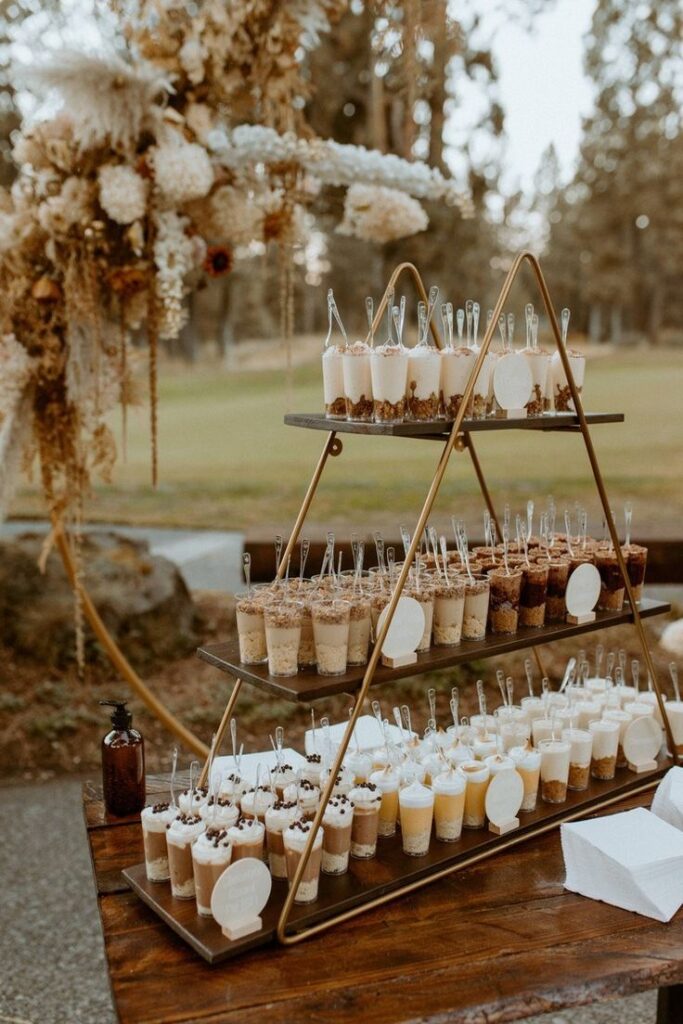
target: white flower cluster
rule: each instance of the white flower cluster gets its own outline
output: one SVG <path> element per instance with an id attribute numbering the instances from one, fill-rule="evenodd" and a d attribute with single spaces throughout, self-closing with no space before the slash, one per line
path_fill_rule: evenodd
<path id="1" fill-rule="evenodd" d="M 380 186 L 354 184 L 348 190 L 345 198 L 344 217 L 337 229 L 339 233 L 353 236 L 361 240 L 382 244 L 415 234 L 426 229 L 428 225 L 428 217 L 418 201 L 405 193 Z"/>
<path id="2" fill-rule="evenodd" d="M 174 207 L 190 201 L 203 198 L 208 194 L 213 183 L 214 176 L 212 164 L 206 150 L 198 144 L 186 142 L 178 132 L 167 132 L 166 138 L 154 149 L 153 159 L 155 182 L 163 202 L 168 207 Z"/>
<path id="3" fill-rule="evenodd" d="M 99 169 L 98 175 L 100 204 L 109 218 L 117 223 L 124 225 L 131 224 L 144 216 L 146 207 L 148 187 L 147 182 L 130 166 L 123 164 L 106 164 Z"/>
<path id="4" fill-rule="evenodd" d="M 163 340 L 177 337 L 187 318 L 187 313 L 183 305 L 183 298 L 185 291 L 185 278 L 194 265 L 195 249 L 191 240 L 184 231 L 190 220 L 172 211 L 162 211 L 155 216 L 156 235 L 154 245 L 154 259 L 157 270 L 156 283 L 157 295 L 161 305 L 159 320 L 159 335 Z"/>
<path id="5" fill-rule="evenodd" d="M 224 185 L 217 189 L 210 198 L 210 210 L 213 238 L 236 245 L 247 245 L 254 239 L 262 240 L 263 234 L 264 210 L 245 189 Z"/>
<path id="6" fill-rule="evenodd" d="M 208 141 L 222 162 L 233 170 L 257 163 L 296 162 L 309 173 L 328 185 L 349 186 L 355 183 L 381 185 L 421 198 L 444 201 L 460 208 L 463 215 L 471 215 L 471 200 L 453 181 L 445 178 L 439 170 L 419 161 L 411 162 L 392 154 L 385 154 L 359 146 L 340 144 L 331 140 L 303 139 L 292 133 L 281 134 L 268 127 L 247 124 L 236 127 L 230 134 L 217 130 L 210 133 Z"/>

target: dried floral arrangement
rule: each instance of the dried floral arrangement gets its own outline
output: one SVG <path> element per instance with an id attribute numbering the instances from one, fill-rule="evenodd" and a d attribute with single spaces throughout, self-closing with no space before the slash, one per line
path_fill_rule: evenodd
<path id="1" fill-rule="evenodd" d="M 67 51 L 23 72 L 23 83 L 39 95 L 58 94 L 61 107 L 50 119 L 23 126 L 12 152 L 21 171 L 10 192 L 0 193 L 0 285 L 4 298 L 0 328 L 0 518 L 5 513 L 21 468 L 37 462 L 51 517 L 78 530 L 89 485 L 96 476 L 108 481 L 118 451 L 106 415 L 118 403 L 124 410 L 134 397 L 130 349 L 134 331 L 148 341 L 153 481 L 156 477 L 157 346 L 160 339 L 177 337 L 185 321 L 184 297 L 203 277 L 228 274 L 243 246 L 254 241 L 278 243 L 282 257 L 283 294 L 291 297 L 292 251 L 306 230 L 304 211 L 314 206 L 321 184 L 348 187 L 340 231 L 383 242 L 424 230 L 428 221 L 419 198 L 439 198 L 468 212 L 468 201 L 448 179 L 426 165 L 314 137 L 302 113 L 311 88 L 305 74 L 305 54 L 346 10 L 348 0 L 203 0 L 192 5 L 180 0 L 109 0 L 121 27 L 122 52 L 102 57 Z M 285 300 L 284 329 L 292 331 L 292 304 Z"/>

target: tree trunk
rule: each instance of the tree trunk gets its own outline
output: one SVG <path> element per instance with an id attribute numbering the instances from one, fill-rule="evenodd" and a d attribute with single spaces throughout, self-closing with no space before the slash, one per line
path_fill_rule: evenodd
<path id="1" fill-rule="evenodd" d="M 599 343 L 602 339 L 602 310 L 600 304 L 594 304 L 590 305 L 588 330 L 589 340 L 593 343 Z"/>
<path id="2" fill-rule="evenodd" d="M 435 0 L 435 9 L 432 15 L 435 30 L 433 34 L 434 54 L 431 72 L 433 84 L 430 97 L 431 119 L 430 126 L 429 163 L 444 173 L 448 173 L 443 157 L 443 137 L 445 121 L 446 86 L 449 51 L 447 15 L 447 0 Z"/>
<path id="3" fill-rule="evenodd" d="M 660 340 L 660 332 L 662 319 L 663 303 L 663 286 L 658 277 L 651 292 L 650 303 L 648 314 L 647 334 L 649 344 L 655 346 L 659 344 Z"/>

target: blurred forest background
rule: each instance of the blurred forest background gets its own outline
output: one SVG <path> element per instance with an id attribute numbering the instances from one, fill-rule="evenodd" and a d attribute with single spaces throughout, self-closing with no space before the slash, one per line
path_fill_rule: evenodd
<path id="1" fill-rule="evenodd" d="M 680 45 L 683 17 L 679 0 L 596 0 L 583 60 L 594 92 L 594 111 L 585 120 L 576 171 L 568 182 L 552 146 L 544 153 L 531 190 L 501 193 L 507 115 L 500 98 L 490 35 L 500 21 L 513 19 L 531 33 L 536 16 L 553 8 L 555 0 L 410 0 L 399 5 L 351 0 L 347 14 L 310 56 L 308 69 L 314 98 L 307 116 L 318 135 L 425 160 L 470 185 L 476 217 L 466 221 L 445 206 L 428 202 L 429 230 L 399 243 L 373 246 L 332 231 L 341 213 L 341 195 L 328 188 L 302 250 L 297 252 L 296 330 L 299 335 L 321 334 L 325 328 L 324 289 L 333 284 L 341 312 L 352 306 L 360 323 L 364 293 L 378 294 L 398 257 L 415 260 L 429 283 L 436 282 L 457 307 L 471 294 L 489 306 L 512 252 L 527 244 L 540 251 L 551 287 L 572 310 L 572 329 L 595 342 L 678 342 L 683 334 L 683 139 L 681 128 L 683 73 Z M 279 326 L 277 254 L 268 247 L 241 253 L 233 272 L 193 296 L 192 320 L 170 353 L 191 361 L 210 351 L 234 364 L 234 346 L 246 340 L 278 338 Z M 11 183 L 10 139 L 19 122 L 18 98 L 8 75 L 8 60 L 22 47 L 34 51 L 41 39 L 83 41 L 91 30 L 106 38 L 114 30 L 108 5 L 81 4 L 88 16 L 78 19 L 78 0 L 1 0 L 0 17 L 2 184 Z"/>

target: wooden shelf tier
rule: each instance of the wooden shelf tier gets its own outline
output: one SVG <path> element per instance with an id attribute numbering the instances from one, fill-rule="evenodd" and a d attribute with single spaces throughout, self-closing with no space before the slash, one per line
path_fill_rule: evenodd
<path id="1" fill-rule="evenodd" d="M 450 432 L 452 421 L 438 420 L 415 422 L 408 421 L 392 424 L 355 422 L 329 419 L 319 413 L 294 413 L 285 415 L 284 422 L 288 425 L 312 429 L 375 436 L 395 436 L 407 438 L 417 438 L 446 439 Z M 461 428 L 462 433 L 504 430 L 566 431 L 573 432 L 580 430 L 579 417 L 573 413 L 548 413 L 538 417 L 515 419 L 490 418 L 484 419 L 464 419 Z M 624 413 L 585 413 L 588 425 L 624 422 Z"/>
<path id="2" fill-rule="evenodd" d="M 598 611 L 594 622 L 580 625 L 556 623 L 537 628 L 525 627 L 510 635 L 488 635 L 483 641 L 463 641 L 455 647 L 432 647 L 428 652 L 418 655 L 417 663 L 392 670 L 378 665 L 372 684 L 377 685 L 420 674 L 447 669 L 456 665 L 479 660 L 634 621 L 631 611 L 627 608 L 621 612 Z M 365 671 L 363 666 L 352 668 L 342 675 L 332 676 L 320 676 L 313 669 L 300 671 L 295 677 L 277 677 L 269 675 L 267 665 L 245 665 L 239 662 L 239 644 L 235 641 L 198 648 L 200 658 L 229 674 L 283 699 L 296 702 L 308 702 L 343 693 L 353 693 L 360 687 Z M 639 607 L 641 619 L 669 612 L 671 606 L 666 602 L 644 599 Z"/>
<path id="3" fill-rule="evenodd" d="M 441 869 L 467 861 L 471 856 L 484 855 L 530 838 L 540 830 L 559 826 L 561 821 L 595 812 L 607 801 L 615 801 L 661 777 L 673 764 L 670 758 L 661 756 L 655 770 L 638 774 L 619 768 L 613 781 L 598 781 L 591 779 L 585 792 L 569 792 L 565 803 L 552 805 L 539 801 L 535 812 L 519 812 L 520 828 L 502 837 L 483 829 L 473 830 L 464 829 L 460 839 L 453 843 L 441 843 L 432 838 L 428 854 L 422 858 L 403 855 L 399 831 L 394 837 L 379 839 L 376 858 L 365 860 L 350 860 L 348 873 L 338 876 L 320 875 L 319 898 L 310 905 L 294 906 L 291 918 L 292 930 L 299 930 L 397 889 L 406 884 L 435 874 Z M 197 916 L 195 900 L 177 900 L 171 894 L 169 884 L 147 882 L 144 863 L 123 870 L 123 875 L 140 898 L 187 943 L 209 963 L 215 963 L 273 941 L 278 919 L 287 891 L 286 882 L 274 881 L 270 898 L 262 914 L 262 929 L 234 942 L 225 937 L 213 919 Z"/>

